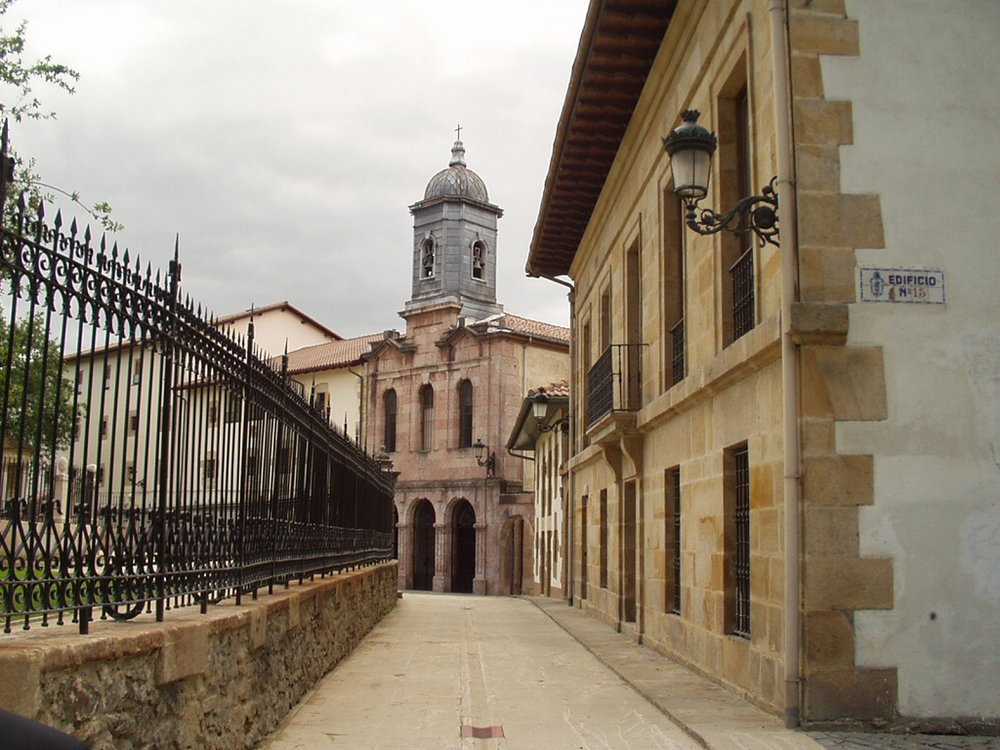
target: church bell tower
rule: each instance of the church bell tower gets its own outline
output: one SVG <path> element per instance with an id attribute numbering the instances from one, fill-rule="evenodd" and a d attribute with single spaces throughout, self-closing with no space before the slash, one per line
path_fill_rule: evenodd
<path id="1" fill-rule="evenodd" d="M 449 166 L 432 177 L 426 188 L 424 198 L 409 207 L 414 219 L 412 282 L 411 298 L 406 304 L 404 314 L 444 303 L 461 304 L 460 316 L 478 320 L 503 312 L 503 307 L 496 302 L 496 262 L 497 222 L 504 211 L 489 201 L 486 185 L 480 177 L 466 166 L 464 145 L 460 139 L 453 144 Z"/>

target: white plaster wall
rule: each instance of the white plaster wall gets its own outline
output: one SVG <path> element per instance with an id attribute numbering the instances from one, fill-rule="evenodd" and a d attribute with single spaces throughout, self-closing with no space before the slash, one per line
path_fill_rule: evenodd
<path id="1" fill-rule="evenodd" d="M 274 309 L 259 312 L 254 316 L 255 344 L 264 355 L 280 356 L 285 350 L 287 340 L 287 351 L 293 351 L 298 349 L 323 343 L 332 340 L 327 334 L 312 324 L 286 309 Z M 250 318 L 241 318 L 226 326 L 233 334 L 245 340 L 248 330 Z"/>
<path id="2" fill-rule="evenodd" d="M 293 377 L 302 384 L 307 399 L 314 385 L 318 391 L 325 390 L 327 394 L 327 404 L 330 408 L 330 423 L 342 432 L 347 419 L 347 434 L 353 441 L 359 433 L 361 380 L 350 372 L 350 368 L 338 368 L 314 373 L 304 373 Z M 364 369 L 355 367 L 355 372 L 362 373 Z"/>
<path id="3" fill-rule="evenodd" d="M 560 467 L 564 460 L 563 451 L 564 438 L 559 430 L 540 434 L 536 443 L 535 458 L 536 487 L 535 494 L 535 544 L 534 581 L 544 583 L 541 579 L 542 563 L 540 559 L 545 550 L 544 539 L 551 531 L 552 539 L 549 549 L 549 586 L 562 588 L 562 560 L 563 550 L 562 527 L 563 521 Z M 549 513 L 544 512 L 543 497 L 548 497 L 550 502 Z"/>
<path id="4" fill-rule="evenodd" d="M 858 264 L 944 269 L 947 305 L 852 304 L 849 344 L 883 346 L 889 417 L 885 422 L 840 424 L 837 434 L 839 451 L 875 454 L 875 505 L 861 509 L 861 554 L 894 559 L 895 609 L 857 612 L 857 663 L 866 666 L 898 666 L 901 714 L 914 717 L 1000 717 L 1000 218 L 1000 2 L 990 0 L 848 0 L 848 15 L 860 22 L 861 57 L 824 57 L 823 72 L 827 98 L 852 101 L 855 144 L 841 148 L 843 190 L 880 195 L 886 248 L 859 251 Z"/>

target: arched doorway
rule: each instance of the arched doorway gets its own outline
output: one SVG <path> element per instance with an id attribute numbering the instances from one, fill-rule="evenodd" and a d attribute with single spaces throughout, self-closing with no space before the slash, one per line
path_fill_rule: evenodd
<path id="1" fill-rule="evenodd" d="M 423 590 L 429 591 L 433 589 L 435 549 L 435 510 L 429 501 L 425 499 L 419 501 L 414 511 L 413 521 L 412 589 Z"/>
<path id="2" fill-rule="evenodd" d="M 470 503 L 462 499 L 454 508 L 452 516 L 453 558 L 451 588 L 452 592 L 472 593 L 475 574 L 476 544 L 475 512 Z"/>

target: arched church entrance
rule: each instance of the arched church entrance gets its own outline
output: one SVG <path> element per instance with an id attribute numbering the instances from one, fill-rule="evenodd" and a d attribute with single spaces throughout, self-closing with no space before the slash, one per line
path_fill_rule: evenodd
<path id="1" fill-rule="evenodd" d="M 413 573 L 412 584 L 412 589 L 429 591 L 433 589 L 435 550 L 435 512 L 431 503 L 427 499 L 419 500 L 413 514 L 413 538 L 412 569 Z"/>
<path id="2" fill-rule="evenodd" d="M 476 547 L 475 512 L 470 503 L 462 499 L 454 508 L 452 516 L 453 558 L 451 588 L 452 592 L 472 593 L 475 574 Z"/>

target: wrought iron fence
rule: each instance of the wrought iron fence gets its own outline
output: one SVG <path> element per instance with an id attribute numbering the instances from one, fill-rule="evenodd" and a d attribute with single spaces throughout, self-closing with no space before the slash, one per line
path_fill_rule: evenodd
<path id="1" fill-rule="evenodd" d="M 30 210 L 23 196 L 7 206 L 7 167 L 0 170 L 0 212 L 4 216 L 0 262 L 0 612 L 4 630 L 72 619 L 84 633 L 96 610 L 99 616 L 125 620 L 147 610 L 162 619 L 166 609 L 245 596 L 289 581 L 392 558 L 392 480 L 376 461 L 334 428 L 287 376 L 287 358 L 271 359 L 255 346 L 253 323 L 243 338 L 218 326 L 180 291 L 181 269 L 177 253 L 164 274 L 71 224 L 67 227 L 59 213 L 48 223 L 42 203 Z M 6 125 L 1 165 L 8 166 Z"/>

